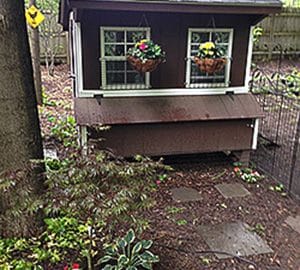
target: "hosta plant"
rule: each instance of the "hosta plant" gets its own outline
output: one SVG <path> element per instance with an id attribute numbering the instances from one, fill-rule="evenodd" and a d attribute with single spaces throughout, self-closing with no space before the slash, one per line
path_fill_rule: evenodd
<path id="1" fill-rule="evenodd" d="M 125 236 L 113 244 L 108 245 L 105 249 L 105 255 L 99 260 L 99 264 L 102 265 L 100 269 L 107 270 L 132 270 L 145 269 L 152 270 L 153 264 L 159 261 L 159 257 L 155 255 L 149 251 L 152 245 L 152 240 L 147 240 L 135 241 L 136 239 L 134 231 L 130 229 Z"/>

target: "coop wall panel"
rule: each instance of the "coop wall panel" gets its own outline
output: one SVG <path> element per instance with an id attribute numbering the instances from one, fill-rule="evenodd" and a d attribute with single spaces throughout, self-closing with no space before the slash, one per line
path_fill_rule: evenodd
<path id="1" fill-rule="evenodd" d="M 230 76 L 230 86 L 244 86 L 250 25 L 256 15 L 240 15 L 218 14 L 214 14 L 214 24 L 210 14 L 197 14 L 152 12 L 100 11 L 85 10 L 81 12 L 80 18 L 82 33 L 83 63 L 83 89 L 99 89 L 101 86 L 101 65 L 99 60 L 100 56 L 100 26 L 107 26 L 126 27 L 149 26 L 151 29 L 151 38 L 163 47 L 167 54 L 166 63 L 160 65 L 158 69 L 151 73 L 151 79 L 150 83 L 153 89 L 176 88 L 185 88 L 186 60 L 187 42 L 188 28 L 210 28 L 214 27 L 223 28 L 233 28 L 233 47 L 232 62 Z M 143 18 L 144 13 L 146 17 L 146 22 Z"/>
<path id="2" fill-rule="evenodd" d="M 97 145 L 101 148 L 108 149 L 119 155 L 126 156 L 132 156 L 136 154 L 150 155 L 153 156 L 159 155 L 182 154 L 206 152 L 215 152 L 229 150 L 246 150 L 251 149 L 252 134 L 253 130 L 250 126 L 252 120 L 245 119 L 243 120 L 238 120 L 195 122 L 186 122 L 155 124 L 143 124 L 113 125 L 108 131 L 104 131 L 100 133 L 91 133 L 93 138 L 105 138 Z"/>

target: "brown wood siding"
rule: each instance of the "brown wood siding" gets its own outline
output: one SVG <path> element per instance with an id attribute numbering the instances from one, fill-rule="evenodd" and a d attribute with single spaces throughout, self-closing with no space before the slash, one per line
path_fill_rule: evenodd
<path id="1" fill-rule="evenodd" d="M 99 58 L 100 58 L 100 26 L 129 26 L 134 27 L 139 26 L 143 14 L 145 14 L 151 28 L 151 36 L 153 40 L 161 45 L 167 51 L 167 62 L 163 64 L 155 71 L 151 73 L 151 84 L 153 88 L 184 88 L 186 62 L 187 40 L 188 28 L 212 28 L 211 22 L 211 15 L 205 14 L 158 13 L 127 12 L 103 11 L 93 11 L 87 10 L 82 12 L 79 18 L 82 24 L 83 69 L 84 75 L 84 89 L 99 89 L 101 84 L 101 74 Z M 233 58 L 231 72 L 231 86 L 242 86 L 244 82 L 247 54 L 249 28 L 254 17 L 250 15 L 219 15 L 214 15 L 216 27 L 221 28 L 234 28 Z"/>
<path id="2" fill-rule="evenodd" d="M 113 150 L 116 154 L 124 156 L 132 156 L 136 154 L 151 155 L 149 156 L 197 153 L 240 150 L 247 150 L 251 149 L 253 130 L 250 126 L 253 121 L 249 119 L 243 120 L 211 121 L 168 123 L 158 124 L 142 124 L 120 125 L 113 125 L 110 130 L 101 132 L 100 134 L 91 132 L 93 138 L 104 138 L 99 147 Z"/>

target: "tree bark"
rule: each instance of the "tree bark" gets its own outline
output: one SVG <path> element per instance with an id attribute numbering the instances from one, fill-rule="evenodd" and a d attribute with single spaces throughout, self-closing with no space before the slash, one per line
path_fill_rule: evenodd
<path id="1" fill-rule="evenodd" d="M 24 0 L 0 0 L 0 174 L 4 171 L 17 169 L 21 167 L 31 159 L 43 159 L 43 152 L 34 85 L 32 64 L 31 62 L 27 30 L 25 22 L 24 5 Z M 24 235 L 31 231 L 29 228 L 31 224 L 36 224 L 37 216 L 28 217 L 15 220 L 18 224 L 22 224 L 21 228 L 26 228 L 26 232 L 15 231 L 11 224 L 6 224 L 7 228 L 13 236 Z M 32 177 L 26 187 L 32 190 L 33 194 L 38 194 L 43 188 L 41 180 L 37 177 Z M 5 192 L 0 195 L 0 206 L 6 205 L 5 197 L 8 197 Z M 0 222 L 1 216 L 8 208 L 0 209 Z"/>
<path id="2" fill-rule="evenodd" d="M 34 80 L 35 90 L 37 102 L 40 105 L 42 105 L 42 82 L 41 78 L 40 59 L 40 48 L 39 31 L 38 27 L 36 28 L 31 28 L 29 25 L 28 30 L 29 28 L 30 46 L 32 59 L 34 76 Z M 36 6 L 36 0 L 30 0 L 29 3 L 29 7 L 33 6 L 32 5 Z"/>

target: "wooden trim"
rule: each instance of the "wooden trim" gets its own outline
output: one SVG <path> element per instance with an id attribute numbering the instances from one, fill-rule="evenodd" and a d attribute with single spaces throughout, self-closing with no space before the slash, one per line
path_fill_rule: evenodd
<path id="1" fill-rule="evenodd" d="M 256 150 L 257 148 L 258 137 L 259 123 L 259 119 L 255 119 L 254 123 L 253 132 L 252 147 L 253 150 Z"/>
<path id="2" fill-rule="evenodd" d="M 79 146 L 80 146 L 82 150 L 82 154 L 85 155 L 87 155 L 87 153 L 88 137 L 87 126 L 81 125 L 78 126 L 79 142 Z"/>
<path id="3" fill-rule="evenodd" d="M 79 22 L 75 22 L 74 20 L 74 16 L 73 12 L 71 12 L 70 17 L 70 21 L 72 25 L 72 33 L 73 51 L 75 52 L 74 59 L 74 74 L 72 74 L 75 78 L 74 77 L 75 83 L 75 87 L 74 91 L 75 97 L 80 95 L 83 89 L 83 74 L 82 53 L 82 49 L 81 30 L 81 26 Z"/>
<path id="4" fill-rule="evenodd" d="M 205 95 L 213 95 L 226 94 L 226 92 L 232 92 L 235 94 L 243 94 L 248 93 L 248 87 L 244 86 L 236 87 L 212 88 L 181 88 L 173 89 L 147 89 L 125 90 L 118 90 L 120 91 L 112 90 L 85 90 L 81 91 L 79 97 L 93 97 L 96 95 L 103 95 L 103 97 L 147 97 L 154 96 L 152 97 L 159 96 L 187 96 L 200 95 L 198 96 Z"/>
<path id="5" fill-rule="evenodd" d="M 245 77 L 245 81 L 244 85 L 247 86 L 248 86 L 251 79 L 251 67 L 253 51 L 253 34 L 254 26 L 251 26 L 249 34 L 248 52 L 247 56 L 246 71 Z"/>

